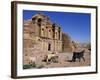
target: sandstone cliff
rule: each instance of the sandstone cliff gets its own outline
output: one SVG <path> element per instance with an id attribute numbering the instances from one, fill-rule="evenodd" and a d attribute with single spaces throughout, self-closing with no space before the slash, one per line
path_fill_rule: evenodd
<path id="1" fill-rule="evenodd" d="M 63 52 L 73 52 L 74 51 L 76 47 L 75 42 L 71 40 L 71 38 L 68 34 L 62 33 L 62 46 Z"/>

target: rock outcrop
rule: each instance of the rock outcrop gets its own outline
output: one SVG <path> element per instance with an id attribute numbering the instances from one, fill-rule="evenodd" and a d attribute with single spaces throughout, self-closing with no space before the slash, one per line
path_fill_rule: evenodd
<path id="1" fill-rule="evenodd" d="M 62 48 L 63 52 L 73 52 L 75 50 L 76 46 L 75 42 L 71 40 L 71 38 L 68 34 L 62 33 Z"/>

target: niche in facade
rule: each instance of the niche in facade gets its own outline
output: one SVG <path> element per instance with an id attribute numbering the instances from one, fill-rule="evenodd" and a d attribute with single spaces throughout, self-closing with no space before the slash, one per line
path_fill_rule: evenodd
<path id="1" fill-rule="evenodd" d="M 32 18 L 33 25 L 35 22 L 36 18 L 34 18 L 36 17 Z"/>
<path id="2" fill-rule="evenodd" d="M 42 19 L 40 17 L 37 21 L 38 26 L 41 26 Z"/>

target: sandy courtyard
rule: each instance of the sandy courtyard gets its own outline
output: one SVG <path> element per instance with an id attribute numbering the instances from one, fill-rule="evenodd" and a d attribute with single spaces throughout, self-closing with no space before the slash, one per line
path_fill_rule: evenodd
<path id="1" fill-rule="evenodd" d="M 89 50 L 85 51 L 84 55 L 85 61 L 82 59 L 81 59 L 80 63 L 78 59 L 76 59 L 76 62 L 71 62 L 73 54 L 74 53 L 67 53 L 69 52 L 64 53 L 60 53 L 56 54 L 58 57 L 56 62 L 48 62 L 48 63 L 44 61 L 43 61 L 45 54 L 43 53 L 42 55 L 42 53 L 35 55 L 34 55 L 37 59 L 35 63 L 35 67 L 32 68 L 48 68 L 61 67 L 73 67 L 86 66 L 90 66 L 91 64 L 91 55 L 89 51 L 87 51 Z"/>

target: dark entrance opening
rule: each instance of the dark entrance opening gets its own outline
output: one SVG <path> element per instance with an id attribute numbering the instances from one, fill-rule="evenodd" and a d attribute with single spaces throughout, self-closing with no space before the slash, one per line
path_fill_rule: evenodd
<path id="1" fill-rule="evenodd" d="M 48 44 L 48 51 L 52 50 L 51 49 L 51 44 Z"/>

